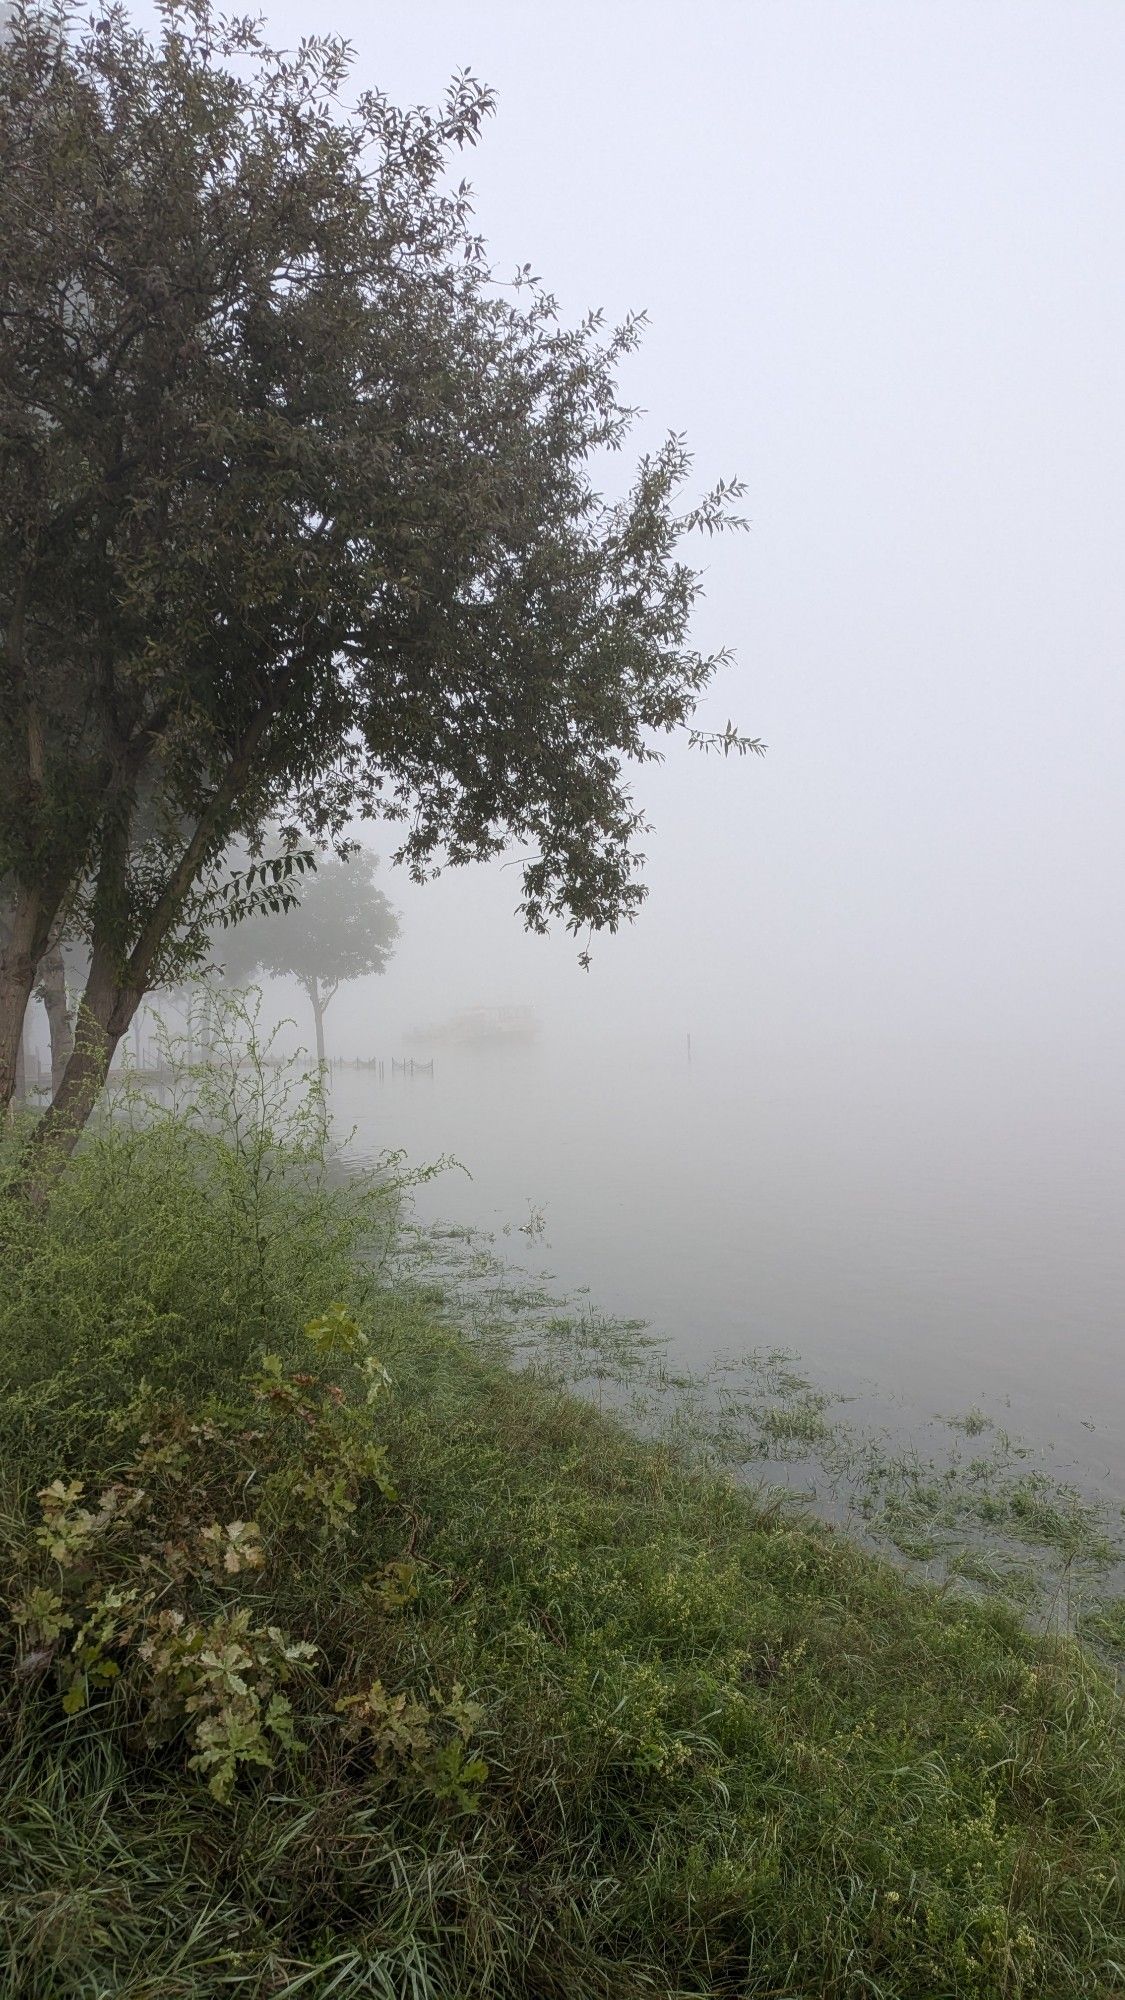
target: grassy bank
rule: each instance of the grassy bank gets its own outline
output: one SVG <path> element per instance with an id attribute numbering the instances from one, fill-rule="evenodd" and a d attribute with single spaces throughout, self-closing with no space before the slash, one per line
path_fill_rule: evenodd
<path id="1" fill-rule="evenodd" d="M 448 1321 L 437 1289 L 396 1269 L 394 1175 L 329 1187 L 314 1107 L 288 1112 L 276 1077 L 220 1066 L 159 1119 L 119 1120 L 88 1148 L 47 1215 L 9 1219 L 0 1294 L 3 1734 L 0 1755 L 0 1992 L 33 2000 L 199 1996 L 717 1996 L 1108 1996 L 1125 1992 L 1125 1750 L 1120 1702 L 1097 1664 L 1069 1642 L 1034 1639 L 1010 1611 L 921 1589 L 828 1529 L 793 1519 L 669 1447 L 643 1442 L 537 1374 L 509 1370 Z"/>

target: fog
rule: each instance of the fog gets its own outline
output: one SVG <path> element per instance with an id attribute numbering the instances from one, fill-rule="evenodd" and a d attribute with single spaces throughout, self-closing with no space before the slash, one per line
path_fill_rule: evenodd
<path id="1" fill-rule="evenodd" d="M 499 112 L 469 163 L 481 225 L 502 271 L 530 259 L 568 312 L 647 308 L 652 325 L 625 378 L 643 444 L 681 428 L 694 444 L 700 485 L 741 473 L 752 530 L 702 547 L 708 582 L 697 637 L 737 649 L 705 712 L 767 739 L 766 760 L 722 763 L 675 743 L 636 788 L 651 817 L 647 904 L 635 928 L 597 941 L 588 973 L 571 938 L 523 935 L 509 866 L 465 870 L 418 890 L 387 866 L 380 880 L 403 916 L 397 957 L 385 976 L 339 992 L 329 1033 L 340 1056 L 409 1054 L 414 1031 L 477 1004 L 533 1007 L 539 1041 L 512 1055 L 434 1049 L 433 1078 L 335 1085 L 341 1117 L 359 1121 L 361 1149 L 457 1150 L 476 1175 L 426 1197 L 435 1210 L 516 1225 L 541 1202 L 556 1268 L 618 1309 L 648 1312 L 690 1354 L 742 1339 L 792 1341 L 841 1378 L 864 1368 L 917 1395 L 1012 1395 L 1039 1428 L 1095 1417 L 1121 1458 L 1122 846 L 1125 262 L 1121 244 L 1125 14 L 1119 5 L 979 1 L 652 5 L 337 5 L 319 14 L 275 0 L 266 13 L 280 38 L 333 26 L 355 40 L 360 78 L 405 101 L 433 101 L 462 64 L 498 88 Z"/>
<path id="2" fill-rule="evenodd" d="M 405 917 L 398 966 L 377 991 L 339 999 L 336 1033 L 361 1046 L 376 1008 L 381 1040 L 441 1007 L 493 999 L 534 1001 L 558 1036 L 660 1047 L 693 1032 L 700 1047 L 797 1048 L 877 1074 L 888 1053 L 940 1089 L 932 1059 L 986 1084 L 992 1059 L 1026 1059 L 1028 1088 L 1078 1067 L 1120 1087 L 1122 675 L 1125 501 L 1125 269 L 1120 240 L 1125 19 L 1117 5 L 829 5 L 573 6 L 552 14 L 513 5 L 352 8 L 340 1 L 330 19 L 357 42 L 361 77 L 406 100 L 434 100 L 451 68 L 466 62 L 499 90 L 499 112 L 469 163 L 481 223 L 502 269 L 529 258 L 568 309 L 646 307 L 652 327 L 625 385 L 646 411 L 642 437 L 682 427 L 694 444 L 701 483 L 736 470 L 747 480 L 751 534 L 703 545 L 709 580 L 698 636 L 738 649 L 707 705 L 769 741 L 765 763 L 717 765 L 678 745 L 637 786 L 657 828 L 648 842 L 650 900 L 635 930 L 598 944 L 591 974 L 579 971 L 570 939 L 525 939 L 512 915 L 516 887 L 503 867 L 460 874 L 420 893 L 389 883 Z M 305 8 L 272 6 L 271 25 L 287 37 L 311 26 Z"/>

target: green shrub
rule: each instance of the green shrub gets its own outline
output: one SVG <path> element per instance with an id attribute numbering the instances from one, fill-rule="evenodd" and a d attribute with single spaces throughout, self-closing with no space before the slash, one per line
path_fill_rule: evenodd
<path id="1" fill-rule="evenodd" d="M 361 1177 L 331 1173 L 320 1085 L 258 1035 L 256 1000 L 233 995 L 214 1007 L 212 1059 L 204 1066 L 181 1062 L 175 1043 L 164 1049 L 176 1083 L 161 1101 L 125 1076 L 45 1211 L 0 1197 L 0 1240 L 4 1277 L 0 1300 L 0 1444 L 35 1458 L 45 1478 L 60 1454 L 73 1463 L 142 1387 L 194 1406 L 235 1390 L 262 1348 L 292 1353 L 304 1323 L 334 1297 L 367 1307 L 386 1290 L 379 1285 L 404 1190 L 416 1179 L 391 1155 Z"/>

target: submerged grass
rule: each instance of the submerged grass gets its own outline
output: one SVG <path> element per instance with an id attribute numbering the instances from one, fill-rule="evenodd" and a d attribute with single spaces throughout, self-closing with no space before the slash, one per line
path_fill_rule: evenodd
<path id="1" fill-rule="evenodd" d="M 652 1356 L 631 1330 L 608 1363 L 589 1314 L 568 1326 L 539 1293 L 526 1308 L 548 1331 L 530 1366 L 511 1367 L 514 1319 L 499 1289 L 454 1313 L 435 1267 L 397 1258 L 395 1171 L 333 1187 L 314 1121 L 288 1135 L 252 1064 L 231 1069 L 227 1102 L 118 1120 L 93 1141 L 49 1212 L 10 1229 L 0 1296 L 2 1697 L 0 1772 L 0 1992 L 17 2000 L 203 2000 L 203 1996 L 373 1995 L 383 1999 L 805 2000 L 1109 1996 L 1125 1993 L 1125 1750 L 1119 1696 L 1091 1654 L 1064 1636 L 1036 1637 L 1009 1607 L 920 1584 L 680 1441 L 642 1434 L 571 1391 L 568 1370 L 652 1396 Z M 781 1356 L 770 1378 L 814 1431 L 825 1410 Z"/>

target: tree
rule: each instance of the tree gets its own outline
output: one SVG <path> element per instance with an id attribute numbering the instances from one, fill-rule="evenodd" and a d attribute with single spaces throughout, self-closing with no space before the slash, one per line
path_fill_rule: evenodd
<path id="1" fill-rule="evenodd" d="M 607 333 L 597 313 L 569 328 L 529 270 L 500 286 L 474 233 L 468 189 L 448 184 L 452 156 L 477 139 L 492 97 L 468 74 L 455 80 L 442 111 L 399 111 L 377 92 L 345 105 L 350 52 L 338 39 L 306 39 L 294 56 L 275 53 L 252 21 L 222 22 L 208 0 L 162 0 L 158 32 L 149 37 L 115 4 L 77 28 L 66 0 L 16 0 L 0 50 L 0 894 L 0 1105 L 10 1096 L 23 1017 L 51 938 L 81 932 L 89 954 L 73 1049 L 31 1151 L 71 1147 L 143 995 L 199 952 L 225 896 L 228 916 L 252 912 L 260 883 L 223 884 L 215 873 L 230 842 L 280 818 L 296 840 L 336 841 L 349 818 L 392 819 L 404 828 L 397 855 L 417 877 L 519 844 L 523 852 L 521 913 L 535 930 L 562 916 L 577 932 L 615 926 L 638 909 L 642 818 L 626 769 L 656 755 L 658 734 L 686 725 L 721 659 L 693 649 L 688 628 L 701 581 L 679 552 L 687 531 L 724 525 L 739 487 L 721 485 L 694 507 L 680 500 L 691 461 L 679 437 L 640 462 L 627 498 L 607 501 L 593 482 L 595 460 L 624 443 L 631 420 L 615 378 L 640 322 Z M 756 749 L 727 729 L 722 746 Z"/>
<path id="2" fill-rule="evenodd" d="M 216 943 L 216 954 L 227 977 L 238 982 L 261 972 L 273 977 L 294 976 L 306 991 L 313 1013 L 318 1064 L 326 1065 L 323 1015 L 342 982 L 382 973 L 389 962 L 399 927 L 397 915 L 373 881 L 377 863 L 375 855 L 361 850 L 346 861 L 330 856 L 322 859 L 301 886 L 298 902 L 278 915 L 257 914 L 224 933 Z"/>
<path id="3" fill-rule="evenodd" d="M 61 943 L 53 936 L 38 966 L 35 994 L 43 1001 L 48 1021 L 51 1056 L 52 1090 L 57 1090 L 73 1047 L 73 1027 L 67 993 L 65 965 Z M 26 1015 L 17 1049 L 13 1099 L 18 1103 L 24 1099 L 26 1088 L 26 1046 L 27 1022 Z M 0 952 L 5 945 L 7 928 L 4 909 L 0 906 Z"/>
<path id="4" fill-rule="evenodd" d="M 50 1042 L 52 1094 L 59 1089 L 74 1047 L 74 1031 L 67 991 L 65 960 L 61 943 L 55 940 L 50 942 L 38 968 L 37 995 L 43 1002 L 47 1016 Z"/>
<path id="5" fill-rule="evenodd" d="M 12 1085 L 8 1100 L 8 1108 L 15 1107 L 21 1109 L 26 1105 L 27 1083 L 27 1027 L 25 1021 L 21 1026 L 13 1054 L 12 1069 Z M 0 903 L 0 955 L 9 943 L 10 934 L 4 907 Z M 0 31 L 3 26 L 3 18 L 0 14 Z"/>

